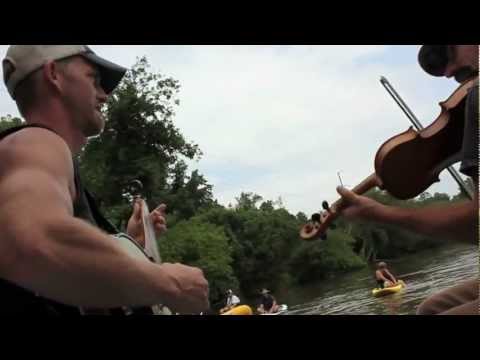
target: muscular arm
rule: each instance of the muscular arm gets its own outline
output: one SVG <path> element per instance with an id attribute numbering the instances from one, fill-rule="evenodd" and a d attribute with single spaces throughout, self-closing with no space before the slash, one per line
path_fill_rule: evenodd
<path id="1" fill-rule="evenodd" d="M 73 217 L 72 200 L 73 178 L 73 168 L 69 149 L 59 137 L 43 129 L 27 129 L 11 136 L 0 143 L 0 155 L 3 163 L 0 172 L 0 226 L 2 233 L 0 240 L 0 276 L 41 295 L 71 305 L 90 307 L 115 307 L 125 305 L 148 305 L 162 302 L 169 307 L 179 294 L 179 283 L 168 271 L 168 265 L 158 265 L 131 257 L 109 236 L 86 222 Z"/>
<path id="2" fill-rule="evenodd" d="M 428 236 L 474 243 L 478 243 L 478 203 L 475 201 L 467 201 L 457 204 L 447 205 L 435 207 L 433 206 L 416 209 L 391 207 L 380 205 L 377 210 L 377 221 L 400 226 L 406 229 Z M 478 199 L 478 192 L 476 191 L 473 199 Z"/>

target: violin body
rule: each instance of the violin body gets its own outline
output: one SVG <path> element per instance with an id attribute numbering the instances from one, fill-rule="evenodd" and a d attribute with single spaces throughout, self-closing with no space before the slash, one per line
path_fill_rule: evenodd
<path id="1" fill-rule="evenodd" d="M 438 118 L 429 126 L 418 132 L 411 127 L 406 131 L 389 139 L 379 149 L 375 157 L 375 171 L 380 181 L 381 187 L 386 190 L 393 196 L 402 200 L 413 198 L 426 190 L 434 183 L 439 181 L 439 174 L 447 167 L 461 160 L 466 95 L 471 87 L 475 85 L 476 78 L 461 85 L 446 101 L 440 103 L 442 111 Z"/>

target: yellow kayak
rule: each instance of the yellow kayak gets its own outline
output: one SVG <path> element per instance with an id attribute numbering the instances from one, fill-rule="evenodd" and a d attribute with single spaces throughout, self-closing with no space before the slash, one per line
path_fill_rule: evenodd
<path id="1" fill-rule="evenodd" d="M 253 312 L 251 308 L 247 305 L 240 305 L 233 308 L 228 311 L 222 313 L 219 315 L 253 315 Z"/>
<path id="2" fill-rule="evenodd" d="M 397 293 L 407 286 L 406 285 L 402 280 L 399 280 L 396 286 L 394 286 L 386 288 L 376 288 L 372 290 L 372 295 L 376 297 L 379 297 Z"/>

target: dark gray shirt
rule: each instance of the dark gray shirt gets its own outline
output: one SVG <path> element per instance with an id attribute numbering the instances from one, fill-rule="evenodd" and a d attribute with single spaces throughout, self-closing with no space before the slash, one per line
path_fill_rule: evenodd
<path id="1" fill-rule="evenodd" d="M 474 178 L 478 177 L 479 146 L 479 102 L 478 81 L 475 86 L 469 90 L 469 94 L 467 96 L 465 107 L 465 121 L 462 151 L 462 160 L 460 168 L 460 172 L 466 175 Z"/>

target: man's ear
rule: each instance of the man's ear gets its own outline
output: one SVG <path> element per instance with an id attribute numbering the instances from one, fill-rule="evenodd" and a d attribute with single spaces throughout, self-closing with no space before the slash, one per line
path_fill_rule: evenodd
<path id="1" fill-rule="evenodd" d="M 43 65 L 42 69 L 42 73 L 45 80 L 47 84 L 55 89 L 57 90 L 55 91 L 61 92 L 62 88 L 61 75 L 59 65 L 54 61 L 48 61 L 47 63 Z"/>

